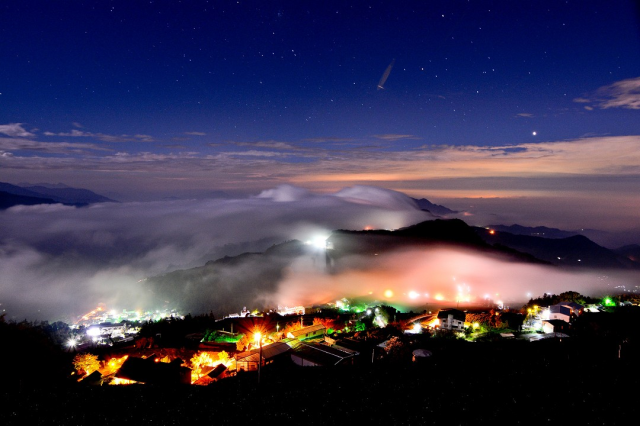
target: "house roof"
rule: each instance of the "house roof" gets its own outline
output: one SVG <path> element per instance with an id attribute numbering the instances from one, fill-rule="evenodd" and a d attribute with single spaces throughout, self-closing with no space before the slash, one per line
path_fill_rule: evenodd
<path id="1" fill-rule="evenodd" d="M 453 315 L 453 318 L 461 321 L 465 321 L 466 315 L 464 312 L 457 309 L 443 309 L 445 310 L 440 310 L 437 315 L 437 318 L 442 319 L 447 319 L 449 315 Z"/>
<path id="2" fill-rule="evenodd" d="M 561 314 L 569 316 L 571 315 L 572 309 L 566 306 L 562 305 L 554 305 L 550 306 L 550 313 L 554 313 Z"/>
<path id="3" fill-rule="evenodd" d="M 335 365 L 346 359 L 353 357 L 355 355 L 345 352 L 345 351 L 324 345 L 315 343 L 302 343 L 292 354 L 304 359 L 323 366 Z"/>
<path id="4" fill-rule="evenodd" d="M 342 346 L 338 344 L 334 344 L 336 345 L 330 346 L 330 347 L 350 355 L 359 355 L 359 352 Z"/>
<path id="5" fill-rule="evenodd" d="M 296 337 L 302 336 L 308 333 L 314 333 L 321 330 L 324 332 L 327 328 L 323 325 L 321 324 L 317 324 L 307 327 L 306 327 L 293 331 L 290 333 L 293 337 L 298 338 Z"/>
<path id="6" fill-rule="evenodd" d="M 293 338 L 287 338 L 280 340 L 281 343 L 285 343 L 286 344 L 291 348 L 295 350 L 296 348 L 300 346 L 301 342 L 297 339 Z"/>
<path id="7" fill-rule="evenodd" d="M 584 306 L 579 304 L 575 302 L 561 302 L 556 305 L 559 305 L 569 307 L 569 308 L 574 310 L 575 311 L 579 311 L 585 308 L 584 307 Z"/>
<path id="8" fill-rule="evenodd" d="M 118 378 L 132 380 L 139 382 L 150 383 L 186 383 L 190 381 L 191 370 L 181 366 L 175 362 L 169 363 L 155 362 L 153 356 L 145 359 L 134 357 L 129 357 L 122 365 L 115 375 Z"/>
<path id="9" fill-rule="evenodd" d="M 285 343 L 280 342 L 276 342 L 271 344 L 263 346 L 262 349 L 262 358 L 266 360 L 270 359 L 276 356 L 291 350 L 290 346 Z M 260 349 L 258 348 L 252 350 L 243 352 L 235 356 L 236 361 L 245 362 L 258 362 L 260 355 L 259 356 Z"/>

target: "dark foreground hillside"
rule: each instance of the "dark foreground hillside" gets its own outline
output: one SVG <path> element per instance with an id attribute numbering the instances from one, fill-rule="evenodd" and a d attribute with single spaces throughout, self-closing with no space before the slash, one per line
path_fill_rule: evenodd
<path id="1" fill-rule="evenodd" d="M 3 389 L 1 419 L 2 425 L 127 425 L 239 425 L 257 421 L 263 424 L 335 425 L 366 424 L 402 425 L 555 424 L 630 424 L 629 420 L 637 415 L 637 392 L 640 382 L 637 372 L 637 351 L 625 344 L 621 359 L 617 358 L 617 341 L 579 341 L 566 339 L 538 342 L 507 341 L 499 343 L 438 342 L 430 348 L 435 354 L 425 365 L 406 362 L 380 362 L 373 365 L 327 369 L 281 367 L 276 369 L 264 368 L 260 387 L 255 373 L 244 373 L 208 387 L 184 387 L 116 386 L 91 387 L 72 384 L 46 385 L 46 371 L 42 372 L 42 383 L 38 388 Z"/>

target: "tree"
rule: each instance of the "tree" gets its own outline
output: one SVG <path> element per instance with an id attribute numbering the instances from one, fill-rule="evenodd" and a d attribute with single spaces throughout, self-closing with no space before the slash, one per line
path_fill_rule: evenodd
<path id="1" fill-rule="evenodd" d="M 283 333 L 285 337 L 291 332 L 298 330 L 302 328 L 301 324 L 297 321 L 293 322 L 291 322 L 287 324 L 286 325 L 283 329 Z"/>
<path id="2" fill-rule="evenodd" d="M 236 343 L 236 350 L 239 352 L 243 352 L 245 347 L 243 342 L 242 340 L 238 340 Z"/>
<path id="3" fill-rule="evenodd" d="M 192 376 L 195 376 L 196 378 L 200 378 L 202 373 L 202 368 L 205 366 L 212 366 L 214 363 L 209 353 L 207 352 L 199 352 L 193 356 L 190 361 L 192 366 Z"/>
<path id="4" fill-rule="evenodd" d="M 78 354 L 74 357 L 73 362 L 74 367 L 80 375 L 82 371 L 86 375 L 88 375 L 100 368 L 100 363 L 97 356 L 89 353 L 83 354 Z"/>
<path id="5" fill-rule="evenodd" d="M 388 340 L 384 349 L 387 354 L 387 358 L 394 360 L 407 360 L 410 353 L 410 348 L 399 336 L 394 336 Z"/>

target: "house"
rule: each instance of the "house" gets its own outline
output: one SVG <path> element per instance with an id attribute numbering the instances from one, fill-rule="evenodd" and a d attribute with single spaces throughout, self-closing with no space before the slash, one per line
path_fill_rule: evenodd
<path id="1" fill-rule="evenodd" d="M 542 327 L 545 334 L 550 333 L 554 333 L 565 332 L 569 330 L 570 326 L 568 322 L 560 319 L 552 319 L 548 320 L 542 320 Z"/>
<path id="2" fill-rule="evenodd" d="M 150 384 L 166 384 L 170 385 L 181 384 L 191 384 L 191 369 L 181 366 L 183 361 L 179 358 L 169 363 L 157 362 L 154 355 L 146 358 L 130 357 L 125 360 L 120 369 L 116 372 L 115 377 L 119 379 L 130 380 Z"/>
<path id="3" fill-rule="evenodd" d="M 578 316 L 580 316 L 584 311 L 584 306 L 579 304 L 575 302 L 561 302 L 557 304 L 559 305 L 566 306 L 572 310 L 572 314 Z"/>
<path id="4" fill-rule="evenodd" d="M 260 351 L 262 351 L 262 366 L 270 364 L 282 355 L 292 350 L 291 347 L 286 343 L 280 342 L 276 342 L 271 344 L 263 346 L 262 349 L 258 348 L 243 352 L 235 355 L 236 367 L 236 371 L 254 371 L 258 369 L 258 365 L 260 358 Z"/>
<path id="5" fill-rule="evenodd" d="M 216 366 L 207 366 L 202 368 L 202 376 L 192 384 L 196 385 L 206 386 L 211 384 L 224 377 L 227 370 L 227 367 L 223 364 L 219 364 Z"/>
<path id="6" fill-rule="evenodd" d="M 458 330 L 463 330 L 465 321 L 466 314 L 462 311 L 455 309 L 445 309 L 439 311 L 437 315 L 438 321 L 439 319 L 441 329 Z"/>
<path id="7" fill-rule="evenodd" d="M 564 321 L 568 323 L 571 319 L 572 309 L 568 307 L 563 305 L 557 304 L 558 305 L 553 305 L 549 307 L 549 320 L 560 320 Z"/>
<path id="8" fill-rule="evenodd" d="M 326 327 L 321 324 L 317 324 L 311 326 L 302 328 L 288 333 L 286 337 L 296 339 L 301 341 L 316 338 L 324 337 L 326 331 Z"/>
<path id="9" fill-rule="evenodd" d="M 297 365 L 306 367 L 317 366 L 328 366 L 353 364 L 354 356 L 358 353 L 342 347 L 335 346 L 331 347 L 323 344 L 315 343 L 303 343 L 298 346 L 296 350 L 291 353 L 291 360 Z"/>

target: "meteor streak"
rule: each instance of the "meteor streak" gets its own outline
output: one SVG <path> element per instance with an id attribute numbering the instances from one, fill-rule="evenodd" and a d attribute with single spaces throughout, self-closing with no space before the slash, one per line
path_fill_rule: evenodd
<path id="1" fill-rule="evenodd" d="M 395 62 L 394 58 L 392 61 L 386 69 L 381 78 L 377 86 L 378 91 L 379 90 L 384 89 L 384 85 L 390 73 Z"/>

